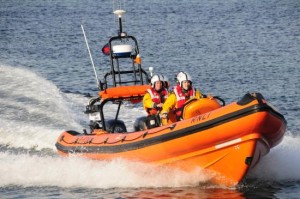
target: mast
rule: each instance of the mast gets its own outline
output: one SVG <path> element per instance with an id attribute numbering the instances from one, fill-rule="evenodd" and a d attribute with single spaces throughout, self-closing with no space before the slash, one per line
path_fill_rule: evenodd
<path id="1" fill-rule="evenodd" d="M 124 36 L 124 34 L 122 28 L 122 16 L 127 12 L 124 10 L 118 9 L 120 10 L 115 10 L 113 13 L 118 17 L 119 27 L 118 36 Z"/>
<path id="2" fill-rule="evenodd" d="M 81 27 L 84 37 L 87 48 L 90 58 L 91 62 L 94 72 L 97 83 L 97 86 L 99 90 L 100 88 L 100 84 L 97 74 L 96 70 L 92 56 L 89 46 L 87 38 L 85 32 L 83 25 L 81 23 Z"/>

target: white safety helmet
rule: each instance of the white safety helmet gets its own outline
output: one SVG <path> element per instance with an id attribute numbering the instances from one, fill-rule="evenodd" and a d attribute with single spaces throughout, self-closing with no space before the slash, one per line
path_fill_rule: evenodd
<path id="1" fill-rule="evenodd" d="M 163 75 L 159 75 L 163 78 L 162 79 L 161 81 L 163 81 L 167 82 L 168 80 L 167 76 Z"/>
<path id="2" fill-rule="evenodd" d="M 164 81 L 162 75 L 153 75 L 151 79 L 151 84 L 153 88 L 155 86 L 155 82 L 160 81 Z"/>
<path id="3" fill-rule="evenodd" d="M 190 80 L 192 80 L 190 75 L 188 73 L 184 72 L 179 72 L 176 77 L 177 82 L 181 85 L 179 86 L 182 86 L 182 82 L 188 80 L 186 81 L 190 81 L 192 84 L 192 81 Z"/>
<path id="4" fill-rule="evenodd" d="M 167 90 L 170 86 L 170 84 L 167 76 L 163 75 L 160 76 L 162 76 L 163 85 Z"/>

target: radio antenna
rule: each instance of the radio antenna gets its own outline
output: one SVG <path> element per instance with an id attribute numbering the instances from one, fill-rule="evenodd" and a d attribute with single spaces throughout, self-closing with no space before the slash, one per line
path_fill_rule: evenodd
<path id="1" fill-rule="evenodd" d="M 118 18 L 119 26 L 119 36 L 121 36 L 123 32 L 122 27 L 122 16 L 127 12 L 124 10 L 115 10 L 114 13 Z"/>
<path id="2" fill-rule="evenodd" d="M 90 58 L 92 66 L 94 70 L 95 76 L 97 82 L 97 86 L 99 90 L 100 88 L 100 86 L 97 74 L 94 63 L 91 53 L 88 42 L 86 36 L 84 28 L 82 24 L 81 25 L 81 26 L 84 37 L 88 51 Z"/>

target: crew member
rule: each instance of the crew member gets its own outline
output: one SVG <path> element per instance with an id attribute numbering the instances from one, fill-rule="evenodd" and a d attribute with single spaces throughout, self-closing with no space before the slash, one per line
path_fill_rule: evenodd
<path id="1" fill-rule="evenodd" d="M 185 72 L 179 72 L 176 77 L 177 85 L 175 86 L 162 107 L 162 109 L 160 115 L 162 119 L 166 119 L 169 113 L 169 117 L 172 118 L 176 117 L 175 121 L 171 122 L 180 121 L 182 118 L 182 113 L 184 106 L 185 102 L 189 100 L 194 98 L 199 99 L 203 97 L 203 95 L 197 89 L 193 88 L 192 84 L 192 80 L 189 74 Z"/>
<path id="2" fill-rule="evenodd" d="M 159 114 L 162 108 L 163 104 L 167 98 L 168 96 L 168 91 L 165 87 L 164 85 L 166 81 L 165 77 L 161 75 L 153 75 L 151 79 L 151 88 L 147 89 L 147 93 L 145 95 L 143 99 L 143 105 L 148 114 L 148 116 L 146 120 L 146 125 L 148 129 L 156 127 L 161 125 Z"/>

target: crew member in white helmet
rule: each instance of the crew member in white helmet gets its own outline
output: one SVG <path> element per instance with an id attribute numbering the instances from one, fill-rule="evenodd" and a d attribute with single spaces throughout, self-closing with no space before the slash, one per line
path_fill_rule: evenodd
<path id="1" fill-rule="evenodd" d="M 143 99 L 143 105 L 145 110 L 147 111 L 148 115 L 146 122 L 147 127 L 149 128 L 153 128 L 161 125 L 159 114 L 162 109 L 163 104 L 167 98 L 168 96 L 168 91 L 165 87 L 164 84 L 165 86 L 166 77 L 165 77 L 161 75 L 153 75 L 151 79 L 151 88 L 147 89 L 147 93 L 145 95 Z"/>
<path id="2" fill-rule="evenodd" d="M 194 98 L 199 99 L 203 97 L 205 97 L 197 89 L 193 88 L 192 84 L 192 80 L 189 74 L 185 72 L 179 72 L 176 77 L 177 84 L 173 89 L 171 93 L 168 97 L 164 104 L 160 113 L 161 118 L 167 118 L 168 114 L 171 110 L 175 113 L 176 119 L 179 122 L 182 118 L 182 113 L 185 102 L 189 100 Z"/>

